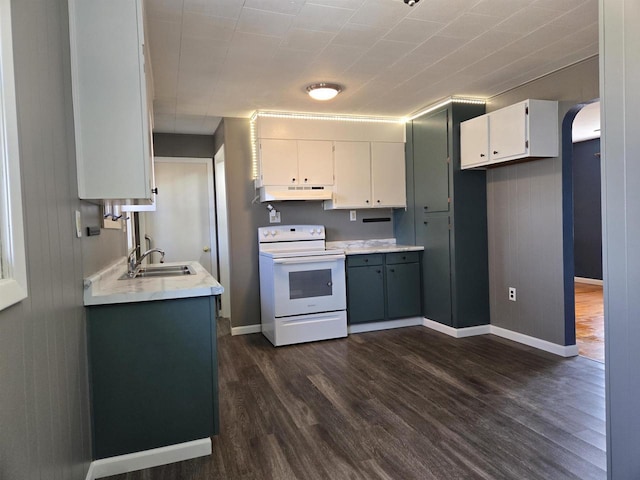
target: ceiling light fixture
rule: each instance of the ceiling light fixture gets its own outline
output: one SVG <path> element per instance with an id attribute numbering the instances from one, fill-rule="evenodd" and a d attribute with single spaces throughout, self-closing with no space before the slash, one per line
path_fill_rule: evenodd
<path id="1" fill-rule="evenodd" d="M 316 100 L 323 101 L 331 100 L 342 91 L 342 87 L 336 84 L 326 83 L 322 83 L 324 82 L 310 85 L 305 89 L 311 97 Z"/>
<path id="2" fill-rule="evenodd" d="M 420 0 L 404 0 L 404 3 L 411 7 L 412 7 Z"/>

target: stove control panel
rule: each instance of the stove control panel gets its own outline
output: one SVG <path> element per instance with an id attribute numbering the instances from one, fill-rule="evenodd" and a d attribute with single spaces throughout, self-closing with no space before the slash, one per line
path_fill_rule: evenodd
<path id="1" fill-rule="evenodd" d="M 258 230 L 258 238 L 260 243 L 269 242 L 285 242 L 311 240 L 325 240 L 325 230 L 323 225 L 292 225 L 286 226 L 282 226 L 274 227 L 260 227 Z"/>

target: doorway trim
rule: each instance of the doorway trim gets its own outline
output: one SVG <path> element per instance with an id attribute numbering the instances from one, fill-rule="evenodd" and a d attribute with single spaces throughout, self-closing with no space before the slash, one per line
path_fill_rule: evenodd
<path id="1" fill-rule="evenodd" d="M 575 291 L 574 226 L 573 171 L 573 149 L 572 128 L 573 122 L 578 113 L 586 106 L 600 100 L 594 99 L 587 102 L 578 103 L 570 108 L 565 115 L 562 124 L 562 214 L 563 250 L 563 266 L 564 276 L 563 280 L 564 296 L 564 325 L 565 345 L 576 344 Z"/>
<path id="2" fill-rule="evenodd" d="M 208 207 L 209 207 L 209 225 L 210 249 L 209 253 L 212 270 L 217 270 L 217 264 L 218 248 L 216 230 L 216 211 L 214 185 L 213 165 L 210 158 L 184 157 L 154 157 L 154 163 L 178 163 L 205 164 L 207 171 Z M 215 272 L 211 272 L 212 276 Z"/>

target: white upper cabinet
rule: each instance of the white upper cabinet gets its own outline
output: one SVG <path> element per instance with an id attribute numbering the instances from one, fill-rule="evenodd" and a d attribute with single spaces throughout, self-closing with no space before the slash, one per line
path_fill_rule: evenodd
<path id="1" fill-rule="evenodd" d="M 259 139 L 260 157 L 260 173 L 259 186 L 316 185 L 333 185 L 333 159 L 332 142 L 325 141 L 280 139 Z"/>
<path id="2" fill-rule="evenodd" d="M 325 202 L 325 209 L 342 209 L 406 207 L 406 188 L 404 143 L 390 142 L 334 142 L 335 152 L 334 156 L 335 166 L 335 179 L 333 199 Z"/>
<path id="3" fill-rule="evenodd" d="M 72 84 L 79 198 L 96 200 L 118 200 L 147 203 L 152 201 L 153 175 L 151 128 L 149 111 L 151 94 L 147 78 L 151 67 L 145 63 L 145 48 L 142 0 L 69 0 Z"/>
<path id="4" fill-rule="evenodd" d="M 297 144 L 298 146 L 298 159 L 299 183 L 303 185 L 333 185 L 334 181 L 333 160 L 333 142 L 329 141 L 311 140 L 299 140 Z"/>
<path id="5" fill-rule="evenodd" d="M 406 207 L 406 201 L 405 150 L 405 145 L 401 143 L 371 142 L 371 170 L 372 186 L 371 188 L 372 194 L 371 198 L 373 207 Z"/>
<path id="6" fill-rule="evenodd" d="M 262 185 L 296 185 L 298 178 L 298 169 L 297 142 L 293 140 L 269 139 L 262 139 L 259 144 L 260 154 L 260 180 Z"/>
<path id="7" fill-rule="evenodd" d="M 461 123 L 461 169 L 493 165 L 519 159 L 545 157 L 557 157 L 559 153 L 558 106 L 557 101 L 535 100 L 530 99 Z"/>
<path id="8" fill-rule="evenodd" d="M 335 164 L 335 180 L 333 197 L 332 201 L 325 202 L 325 208 L 367 208 L 371 206 L 371 178 L 370 155 L 370 142 L 335 142 L 335 150 L 334 154 Z"/>
<path id="9" fill-rule="evenodd" d="M 495 111 L 489 115 L 489 128 L 490 158 L 491 162 L 508 159 L 519 158 L 526 156 L 528 148 L 527 121 L 527 114 L 528 106 L 524 103 L 520 103 Z"/>
<path id="10" fill-rule="evenodd" d="M 489 162 L 489 119 L 488 115 L 483 115 L 464 122 L 460 123 L 460 141 L 461 163 L 462 168 L 484 165 Z"/>

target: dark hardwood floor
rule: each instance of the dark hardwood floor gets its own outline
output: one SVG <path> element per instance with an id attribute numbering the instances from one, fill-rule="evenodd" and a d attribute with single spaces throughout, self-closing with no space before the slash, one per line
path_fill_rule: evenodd
<path id="1" fill-rule="evenodd" d="M 580 357 L 564 359 L 489 335 L 456 340 L 423 327 L 415 327 L 353 335 L 345 339 L 275 348 L 260 334 L 230 337 L 228 327 L 219 328 L 220 402 L 221 434 L 213 439 L 213 455 L 115 477 L 111 480 L 298 479 L 545 479 L 606 479 L 604 373 L 603 365 Z"/>

